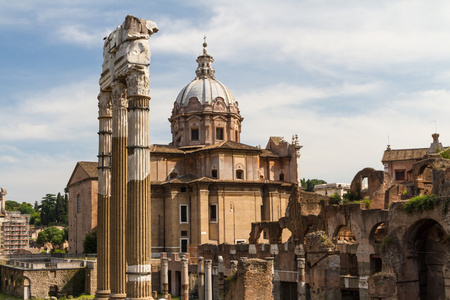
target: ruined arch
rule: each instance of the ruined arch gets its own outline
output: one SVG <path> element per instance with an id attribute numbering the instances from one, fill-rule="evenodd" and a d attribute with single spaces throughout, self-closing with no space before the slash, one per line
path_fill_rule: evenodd
<path id="1" fill-rule="evenodd" d="M 29 278 L 28 277 L 24 277 L 23 280 L 23 286 L 24 290 L 23 297 L 24 300 L 31 299 L 31 282 Z"/>
<path id="2" fill-rule="evenodd" d="M 354 234 L 350 228 L 345 225 L 342 225 L 337 227 L 333 235 L 333 241 L 338 244 L 341 243 L 356 243 L 356 238 Z"/>
<path id="3" fill-rule="evenodd" d="M 446 267 L 446 253 L 450 250 L 446 232 L 440 223 L 432 219 L 421 219 L 409 227 L 405 234 L 404 239 L 407 248 L 407 252 L 405 264 L 405 269 L 408 270 L 407 279 L 408 284 L 399 286 L 400 295 L 404 295 L 407 297 L 416 297 L 416 299 L 445 299 L 444 272 L 444 267 Z"/>
<path id="4" fill-rule="evenodd" d="M 369 242 L 372 244 L 380 244 L 382 243 L 384 238 L 387 236 L 388 232 L 388 226 L 385 221 L 381 222 L 380 222 L 374 225 L 371 230 L 369 236 Z"/>

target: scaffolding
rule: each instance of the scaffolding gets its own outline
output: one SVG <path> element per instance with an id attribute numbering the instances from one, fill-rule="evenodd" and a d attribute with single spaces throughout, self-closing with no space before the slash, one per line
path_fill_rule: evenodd
<path id="1" fill-rule="evenodd" d="M 7 211 L 2 221 L 1 230 L 1 244 L 4 254 L 13 254 L 20 250 L 25 249 L 29 247 L 29 225 L 30 215 L 22 214 L 19 212 L 11 211 Z"/>

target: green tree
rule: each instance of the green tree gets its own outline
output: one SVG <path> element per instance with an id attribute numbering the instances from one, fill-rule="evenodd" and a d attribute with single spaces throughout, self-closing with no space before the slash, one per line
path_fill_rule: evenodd
<path id="1" fill-rule="evenodd" d="M 17 210 L 20 205 L 18 202 L 11 200 L 6 200 L 5 203 L 5 210 L 10 211 L 17 211 Z"/>
<path id="2" fill-rule="evenodd" d="M 30 225 L 34 225 L 38 226 L 41 225 L 40 214 L 39 212 L 37 212 L 33 213 L 30 217 Z"/>
<path id="3" fill-rule="evenodd" d="M 314 192 L 314 186 L 318 184 L 326 184 L 327 182 L 323 180 L 319 179 L 307 179 L 306 181 L 304 177 L 301 181 L 302 188 L 303 187 L 304 187 L 306 191 L 310 192 Z"/>
<path id="4" fill-rule="evenodd" d="M 68 223 L 68 213 L 67 194 L 63 197 L 59 192 L 56 198 L 55 211 L 56 223 L 67 225 Z"/>
<path id="5" fill-rule="evenodd" d="M 97 253 L 97 232 L 95 231 L 91 232 L 89 232 L 87 233 L 83 242 L 83 252 L 86 253 Z"/>
<path id="6" fill-rule="evenodd" d="M 46 194 L 46 196 L 42 198 L 41 205 L 38 207 L 40 208 L 41 216 L 41 224 L 46 226 L 50 223 L 55 223 L 57 222 L 56 217 L 56 210 L 55 212 L 56 204 L 56 199 L 55 194 Z"/>
<path id="7" fill-rule="evenodd" d="M 18 210 L 21 214 L 27 214 L 31 215 L 35 213 L 35 211 L 33 207 L 30 203 L 24 202 L 18 207 L 17 211 Z"/>
<path id="8" fill-rule="evenodd" d="M 51 227 L 47 228 L 43 231 L 39 232 L 37 240 L 37 243 L 43 245 L 48 242 L 51 242 L 53 246 L 59 246 L 63 244 L 65 240 L 64 231 L 59 229 L 55 227 Z"/>

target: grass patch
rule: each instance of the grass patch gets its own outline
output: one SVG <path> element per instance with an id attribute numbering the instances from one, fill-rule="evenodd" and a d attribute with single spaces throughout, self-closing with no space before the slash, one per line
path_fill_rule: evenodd
<path id="1" fill-rule="evenodd" d="M 438 200 L 436 196 L 437 195 L 431 194 L 433 195 L 423 195 L 417 196 L 412 198 L 407 201 L 406 202 L 403 207 L 404 209 L 407 213 L 418 212 L 422 212 L 426 210 L 431 210 L 435 207 Z"/>
<path id="2" fill-rule="evenodd" d="M 6 294 L 7 293 L 0 292 L 0 300 L 4 300 L 8 299 L 15 300 L 20 300 L 23 298 L 17 298 L 17 297 Z"/>

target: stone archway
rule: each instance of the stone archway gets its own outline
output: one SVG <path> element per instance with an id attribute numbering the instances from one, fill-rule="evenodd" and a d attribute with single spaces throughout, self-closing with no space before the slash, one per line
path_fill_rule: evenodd
<path id="1" fill-rule="evenodd" d="M 444 267 L 446 263 L 446 252 L 450 251 L 446 232 L 440 224 L 434 220 L 430 219 L 422 219 L 410 227 L 406 234 L 407 250 L 405 265 L 405 277 L 409 283 L 403 287 L 403 293 L 406 298 L 412 297 L 416 299 L 446 299 L 445 295 L 444 274 Z"/>
<path id="2" fill-rule="evenodd" d="M 31 282 L 29 278 L 25 277 L 24 278 L 23 284 L 24 288 L 23 298 L 24 300 L 31 299 Z"/>

